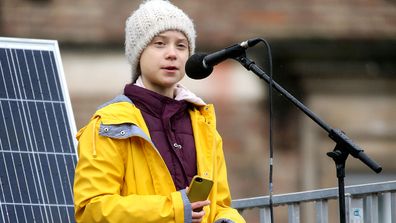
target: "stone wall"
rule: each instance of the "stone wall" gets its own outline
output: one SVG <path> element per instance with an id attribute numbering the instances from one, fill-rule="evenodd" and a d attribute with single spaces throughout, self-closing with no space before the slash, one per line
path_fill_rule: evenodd
<path id="1" fill-rule="evenodd" d="M 396 38 L 396 5 L 394 1 L 351 0 L 343 1 L 327 0 L 323 1 L 305 0 L 294 1 L 290 0 L 273 1 L 251 0 L 246 1 L 232 0 L 203 0 L 197 1 L 173 0 L 174 4 L 185 10 L 195 22 L 198 33 L 199 46 L 204 47 L 221 45 L 253 37 L 260 37 L 272 39 L 285 38 L 318 38 L 322 39 L 357 38 L 367 39 Z M 102 0 L 3 0 L 1 4 L 1 31 L 2 35 L 36 38 L 46 38 L 55 39 L 65 42 L 91 44 L 113 43 L 118 44 L 123 42 L 125 20 L 128 16 L 137 6 L 140 1 L 116 0 L 112 1 Z"/>

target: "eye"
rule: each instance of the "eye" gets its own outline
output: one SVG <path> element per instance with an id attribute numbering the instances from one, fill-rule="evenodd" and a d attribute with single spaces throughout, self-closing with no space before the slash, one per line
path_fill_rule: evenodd
<path id="1" fill-rule="evenodd" d="M 184 43 L 178 43 L 177 46 L 179 49 L 188 49 L 188 44 Z"/>
<path id="2" fill-rule="evenodd" d="M 154 41 L 153 44 L 156 46 L 161 47 L 165 45 L 165 42 L 160 40 L 156 40 L 158 41 Z"/>

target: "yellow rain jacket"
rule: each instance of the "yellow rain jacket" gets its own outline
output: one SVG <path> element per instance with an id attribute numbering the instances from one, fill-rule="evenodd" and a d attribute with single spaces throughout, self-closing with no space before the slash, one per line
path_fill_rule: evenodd
<path id="1" fill-rule="evenodd" d="M 184 190 L 176 191 L 172 178 L 164 161 L 150 139 L 149 132 L 141 113 L 126 96 L 121 95 L 105 105 L 94 114 L 89 123 L 78 132 L 77 137 L 79 141 L 78 150 L 79 159 L 75 170 L 74 189 L 75 215 L 77 222 L 146 223 L 144 222 L 178 223 L 191 222 L 191 206 Z M 212 179 L 214 183 L 209 199 L 212 203 L 204 209 L 206 213 L 202 223 L 222 222 L 231 223 L 240 223 L 245 222 L 236 210 L 230 207 L 231 199 L 227 179 L 226 167 L 222 147 L 222 140 L 216 129 L 216 123 L 213 105 L 208 105 L 195 108 L 190 111 L 191 120 L 194 133 L 197 157 L 197 170 L 199 175 Z"/>

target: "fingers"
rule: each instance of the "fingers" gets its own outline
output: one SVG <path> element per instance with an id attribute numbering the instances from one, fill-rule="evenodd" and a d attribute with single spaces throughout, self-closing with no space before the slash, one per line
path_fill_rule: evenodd
<path id="1" fill-rule="evenodd" d="M 208 200 L 204 200 L 206 201 L 199 201 L 191 203 L 191 206 L 193 210 L 197 209 L 202 208 L 205 206 L 209 205 L 210 203 L 210 201 Z"/>
<path id="2" fill-rule="evenodd" d="M 201 222 L 203 217 L 204 217 L 205 213 L 205 210 L 204 212 L 203 207 L 209 205 L 210 203 L 209 199 L 204 201 L 200 201 L 191 203 L 192 210 L 192 222 L 197 223 Z"/>
<path id="3" fill-rule="evenodd" d="M 206 211 L 202 210 L 198 212 L 192 211 L 192 221 L 193 223 L 197 223 L 201 222 L 205 214 L 205 212 Z"/>

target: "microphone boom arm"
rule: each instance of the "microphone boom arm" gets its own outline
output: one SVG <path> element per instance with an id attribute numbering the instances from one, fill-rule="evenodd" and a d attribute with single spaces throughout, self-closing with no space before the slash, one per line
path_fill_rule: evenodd
<path id="1" fill-rule="evenodd" d="M 341 130 L 332 128 L 302 103 L 280 85 L 272 80 L 272 85 L 280 94 L 284 96 L 297 107 L 315 122 L 327 132 L 329 137 L 339 145 L 338 148 L 344 149 L 347 153 L 360 160 L 375 172 L 379 174 L 382 170 L 382 167 L 366 155 L 363 150 L 353 143 L 351 139 Z M 246 54 L 234 58 L 248 70 L 253 72 L 259 77 L 264 80 L 270 85 L 270 78 L 260 67 L 255 64 L 255 62 L 246 57 Z"/>

